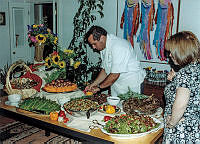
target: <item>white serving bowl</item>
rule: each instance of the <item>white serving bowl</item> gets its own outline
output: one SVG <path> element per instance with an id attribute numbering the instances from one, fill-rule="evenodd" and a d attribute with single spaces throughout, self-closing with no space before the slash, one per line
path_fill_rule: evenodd
<path id="1" fill-rule="evenodd" d="M 120 102 L 120 98 L 118 97 L 114 97 L 110 96 L 112 97 L 107 97 L 107 101 L 109 105 L 115 105 L 115 106 Z"/>
<path id="2" fill-rule="evenodd" d="M 59 104 L 62 106 L 69 101 L 70 101 L 70 98 L 64 97 L 59 98 L 57 99 Z"/>
<path id="3" fill-rule="evenodd" d="M 21 99 L 21 95 L 17 94 L 12 94 L 8 96 L 8 98 L 9 102 L 14 103 L 18 103 Z"/>

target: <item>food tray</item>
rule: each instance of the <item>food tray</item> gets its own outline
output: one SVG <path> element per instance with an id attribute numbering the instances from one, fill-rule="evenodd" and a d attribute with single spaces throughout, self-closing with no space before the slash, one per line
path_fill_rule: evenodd
<path id="1" fill-rule="evenodd" d="M 18 108 L 16 108 L 16 111 L 22 113 L 32 116 L 36 116 L 49 117 L 49 115 L 41 114 L 29 111 Z"/>
<path id="2" fill-rule="evenodd" d="M 99 107 L 98 103 L 87 99 L 82 98 L 78 98 L 76 99 L 72 99 L 66 103 L 65 103 L 63 107 L 64 107 L 65 111 L 71 115 L 77 117 L 83 116 L 87 116 L 88 119 L 91 115 L 93 115 L 97 112 Z"/>
<path id="3" fill-rule="evenodd" d="M 62 94 L 74 92 L 78 91 L 80 89 L 76 89 L 71 91 L 59 92 L 52 92 L 46 91 L 46 90 L 42 88 L 42 92 L 43 91 L 47 93 L 57 94 L 61 93 Z"/>
<path id="4" fill-rule="evenodd" d="M 102 128 L 101 129 L 102 132 L 114 138 L 121 139 L 128 139 L 141 137 L 149 134 L 155 132 L 164 127 L 164 125 L 161 121 L 157 119 L 152 117 L 153 119 L 156 123 L 160 123 L 159 127 L 158 127 L 146 132 L 135 134 L 116 134 L 110 133 L 105 130 Z"/>

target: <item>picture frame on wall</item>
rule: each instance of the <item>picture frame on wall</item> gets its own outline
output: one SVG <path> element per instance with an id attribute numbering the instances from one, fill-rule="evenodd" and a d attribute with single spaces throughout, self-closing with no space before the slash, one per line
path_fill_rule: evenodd
<path id="1" fill-rule="evenodd" d="M 6 23 L 5 12 L 0 12 L 0 25 L 6 25 Z"/>

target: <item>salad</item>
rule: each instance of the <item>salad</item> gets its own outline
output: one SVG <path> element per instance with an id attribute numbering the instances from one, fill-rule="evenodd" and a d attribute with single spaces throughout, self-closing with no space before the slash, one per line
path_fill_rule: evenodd
<path id="1" fill-rule="evenodd" d="M 160 123 L 156 123 L 151 117 L 143 115 L 136 116 L 134 115 L 128 115 L 124 114 L 122 115 L 113 117 L 109 120 L 106 123 L 104 127 L 104 131 L 105 129 L 108 133 L 117 134 L 134 134 L 143 133 L 151 130 L 160 126 Z"/>

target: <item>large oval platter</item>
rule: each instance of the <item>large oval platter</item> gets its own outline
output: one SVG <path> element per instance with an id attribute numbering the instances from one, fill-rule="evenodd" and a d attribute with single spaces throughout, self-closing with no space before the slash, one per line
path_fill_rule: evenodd
<path id="1" fill-rule="evenodd" d="M 108 131 L 103 128 L 101 128 L 101 131 L 106 134 L 114 138 L 121 139 L 127 139 L 136 138 L 148 135 L 149 134 L 157 131 L 164 127 L 163 121 L 162 123 L 160 120 L 159 120 L 153 117 L 151 118 L 155 121 L 153 122 L 159 123 L 159 126 L 156 128 L 154 128 L 149 131 L 141 133 L 131 134 L 117 134 L 106 132 Z"/>

